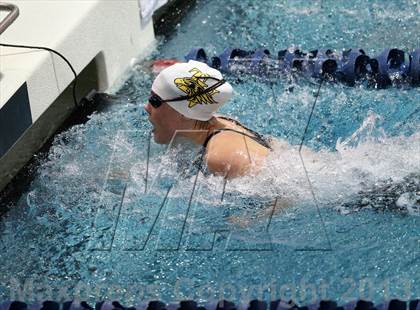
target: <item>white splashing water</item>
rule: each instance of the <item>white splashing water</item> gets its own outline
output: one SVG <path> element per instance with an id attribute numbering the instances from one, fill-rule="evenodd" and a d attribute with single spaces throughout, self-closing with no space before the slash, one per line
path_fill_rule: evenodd
<path id="1" fill-rule="evenodd" d="M 230 191 L 234 190 L 245 195 L 267 198 L 272 197 L 281 197 L 294 205 L 312 201 L 311 185 L 318 201 L 323 205 L 335 205 L 347 202 L 359 192 L 371 189 L 385 181 L 402 182 L 404 178 L 411 174 L 418 174 L 420 170 L 420 133 L 416 133 L 408 137 L 404 136 L 387 137 L 382 129 L 375 126 L 381 117 L 370 112 L 360 126 L 350 137 L 338 140 L 336 144 L 336 152 L 325 150 L 316 152 L 307 147 L 302 148 L 300 157 L 298 145 L 291 145 L 282 139 L 274 142 L 274 150 L 269 156 L 258 174 L 235 179 L 229 182 L 226 189 Z M 414 207 L 417 202 L 408 203 L 404 196 L 399 204 Z M 220 178 L 212 177 L 210 183 L 220 183 Z M 404 194 L 408 197 L 414 194 Z"/>

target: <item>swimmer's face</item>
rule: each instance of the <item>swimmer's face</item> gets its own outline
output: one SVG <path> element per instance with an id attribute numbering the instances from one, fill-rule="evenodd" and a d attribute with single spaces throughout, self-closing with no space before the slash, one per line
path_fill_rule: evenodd
<path id="1" fill-rule="evenodd" d="M 174 135 L 177 130 L 184 129 L 185 125 L 185 119 L 182 115 L 172 108 L 166 103 L 162 103 L 158 108 L 154 108 L 150 103 L 145 104 L 145 109 L 149 115 L 149 120 L 153 126 L 153 133 L 155 142 L 161 144 L 169 144 Z"/>

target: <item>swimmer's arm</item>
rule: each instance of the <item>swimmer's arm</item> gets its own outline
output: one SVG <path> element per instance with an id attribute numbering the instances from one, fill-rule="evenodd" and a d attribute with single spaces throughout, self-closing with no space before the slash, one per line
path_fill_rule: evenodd
<path id="1" fill-rule="evenodd" d="M 257 173 L 264 160 L 264 156 L 254 155 L 253 161 L 250 159 L 248 150 L 234 145 L 215 150 L 214 148 L 208 151 L 205 158 L 207 163 L 208 170 L 213 174 L 223 176 L 228 179 L 230 179 L 250 174 Z"/>
<path id="2" fill-rule="evenodd" d="M 264 148 L 256 148 L 252 141 L 246 142 L 245 138 L 238 140 L 239 139 L 231 140 L 231 133 L 220 133 L 218 139 L 214 139 L 209 143 L 205 159 L 207 163 L 208 170 L 214 174 L 223 176 L 229 179 L 242 176 L 254 172 L 256 172 L 263 162 L 269 151 Z"/>
<path id="3" fill-rule="evenodd" d="M 206 155 L 207 168 L 212 174 L 223 176 L 229 179 L 242 176 L 248 173 L 250 167 L 250 163 L 248 157 L 238 152 L 230 152 L 225 149 L 212 152 L 208 152 Z"/>

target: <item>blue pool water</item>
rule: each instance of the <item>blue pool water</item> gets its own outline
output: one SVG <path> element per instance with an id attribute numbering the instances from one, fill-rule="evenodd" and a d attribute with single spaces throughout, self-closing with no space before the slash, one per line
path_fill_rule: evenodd
<path id="1" fill-rule="evenodd" d="M 176 145 L 168 149 L 150 142 L 150 160 L 146 161 L 150 128 L 143 107 L 153 78 L 144 63 L 134 65 L 127 80 L 117 92 L 122 97 L 92 116 L 86 124 L 76 126 L 57 136 L 46 159 L 42 160 L 29 189 L 0 221 L 0 299 L 17 298 L 27 300 L 80 298 L 86 300 L 117 299 L 127 303 L 158 298 L 168 302 L 189 298 L 207 301 L 221 298 L 246 301 L 252 298 L 291 298 L 300 303 L 329 298 L 343 302 L 363 297 L 377 302 L 395 297 L 408 300 L 420 297 L 420 239 L 419 212 L 420 136 L 419 89 L 396 89 L 376 90 L 332 84 L 323 85 L 309 126 L 301 159 L 297 148 L 307 124 L 317 88 L 317 81 L 280 79 L 274 83 L 264 83 L 251 76 L 227 76 L 235 90 L 235 98 L 220 111 L 236 117 L 247 126 L 278 139 L 275 148 L 258 176 L 236 179 L 225 184 L 218 177 L 188 176 L 180 178 L 193 153 Z M 323 47 L 338 49 L 360 46 L 372 55 L 386 47 L 398 47 L 406 51 L 419 46 L 420 4 L 415 1 L 317 1 L 200 1 L 171 37 L 160 41 L 151 59 L 181 57 L 196 45 L 218 54 L 229 45 L 246 49 L 266 47 L 273 51 L 292 46 L 307 50 Z"/>

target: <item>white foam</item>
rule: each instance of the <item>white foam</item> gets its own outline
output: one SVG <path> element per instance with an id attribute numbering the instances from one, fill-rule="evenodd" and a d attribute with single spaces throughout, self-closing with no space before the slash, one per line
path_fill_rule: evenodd
<path id="1" fill-rule="evenodd" d="M 350 201 L 358 192 L 369 190 L 384 181 L 401 182 L 406 176 L 420 171 L 420 131 L 410 136 L 401 136 L 387 137 L 380 125 L 385 120 L 379 115 L 369 112 L 358 129 L 351 135 L 338 139 L 336 143 L 336 151 L 324 150 L 316 151 L 304 146 L 299 154 L 299 145 L 292 145 L 284 140 L 276 139 L 272 146 L 274 150 L 268 157 L 263 166 L 257 174 L 230 180 L 225 187 L 226 192 L 235 192 L 241 195 L 260 198 L 264 200 L 279 197 L 286 203 L 297 206 L 313 202 L 312 188 L 320 205 L 335 206 Z M 159 193 L 158 184 L 167 179 L 175 179 L 180 190 L 172 192 L 173 197 L 186 197 L 191 193 L 185 193 L 185 189 L 191 188 L 195 179 L 194 175 L 186 179 L 181 178 L 177 170 L 174 158 L 183 156 L 176 153 L 182 151 L 175 148 L 171 152 L 154 158 L 149 164 L 148 192 Z M 223 178 L 214 176 L 206 177 L 199 176 L 197 188 L 201 187 L 200 202 L 214 204 L 223 189 Z M 139 193 L 144 191 L 144 174 L 146 158 L 142 158 L 139 163 L 134 165 L 130 170 L 131 179 Z M 404 196 L 399 203 L 402 204 Z"/>
<path id="2" fill-rule="evenodd" d="M 300 157 L 298 146 L 293 146 L 285 141 L 277 141 L 274 145 L 274 152 L 268 157 L 265 165 L 258 175 L 235 179 L 229 183 L 228 188 L 237 190 L 245 194 L 264 196 L 280 196 L 294 204 L 305 203 L 305 201 L 312 201 L 311 185 L 317 198 L 322 204 L 328 205 L 345 201 L 360 191 L 371 188 L 382 181 L 391 180 L 398 182 L 411 173 L 420 171 L 420 133 L 416 133 L 411 136 L 386 137 L 384 131 L 375 125 L 381 117 L 370 112 L 360 127 L 350 137 L 338 140 L 336 146 L 336 152 L 322 150 L 317 152 L 303 146 Z M 308 178 L 305 172 L 306 167 Z"/>
<path id="3" fill-rule="evenodd" d="M 420 215 L 420 194 L 418 193 L 411 192 L 407 192 L 402 194 L 401 195 L 396 202 L 396 204 L 398 207 L 407 209 L 408 213 L 414 215 Z"/>

